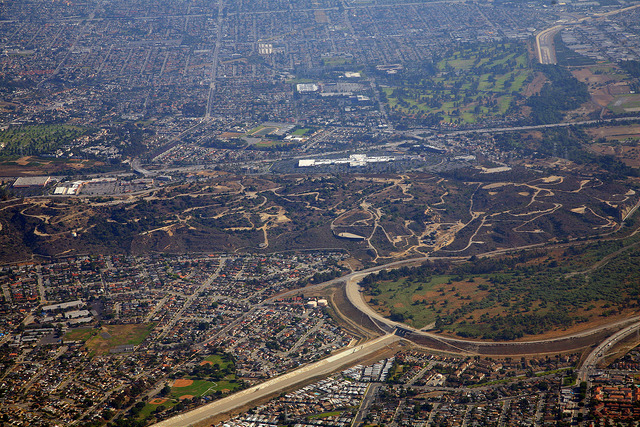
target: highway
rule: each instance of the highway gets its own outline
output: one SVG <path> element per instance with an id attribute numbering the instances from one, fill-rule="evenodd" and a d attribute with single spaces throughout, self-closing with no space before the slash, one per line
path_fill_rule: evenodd
<path id="1" fill-rule="evenodd" d="M 513 132 L 562 127 L 624 122 L 640 119 L 640 116 L 632 116 L 607 119 L 575 121 L 540 125 L 516 126 L 472 129 L 453 131 L 443 131 L 444 134 L 452 136 L 459 135 L 504 132 Z M 130 165 L 135 172 L 145 176 L 178 173 L 192 173 L 213 168 L 213 165 L 196 165 L 172 167 L 161 166 L 149 171 L 140 164 L 140 160 L 136 158 L 132 160 Z M 171 138 L 169 142 L 158 152 L 154 155 L 153 162 L 171 150 L 176 149 L 182 141 L 183 137 L 204 124 L 204 120 L 198 122 L 178 135 Z M 291 160 L 348 153 L 349 149 L 312 154 L 307 153 L 290 157 Z M 370 150 L 393 149 L 404 142 L 393 142 L 370 146 Z M 408 137 L 415 137 L 421 133 L 430 133 L 433 129 L 425 128 L 408 131 L 397 132 Z M 263 159 L 247 162 L 242 165 L 252 164 L 256 165 L 277 161 L 272 159 Z M 116 176 L 122 172 L 111 174 L 102 174 L 88 175 L 91 177 Z M 35 196 L 39 197 L 51 197 L 49 196 Z M 229 162 L 229 166 L 234 165 Z"/>
<path id="2" fill-rule="evenodd" d="M 201 423 L 210 418 L 221 415 L 279 393 L 283 390 L 302 383 L 312 378 L 329 374 L 341 368 L 356 363 L 363 358 L 399 341 L 401 338 L 392 334 L 388 334 L 366 343 L 352 348 L 348 348 L 327 358 L 290 372 L 206 405 L 191 411 L 154 424 L 155 427 L 184 427 L 191 426 Z"/>
<path id="3" fill-rule="evenodd" d="M 607 119 L 578 121 L 557 123 L 540 125 L 517 126 L 498 128 L 493 128 L 473 129 L 449 132 L 445 133 L 448 135 L 460 135 L 478 133 L 510 132 L 514 132 L 530 130 L 564 127 L 588 125 L 610 123 L 622 122 L 640 119 L 640 116 L 635 116 L 631 117 L 622 117 Z"/>
<path id="4" fill-rule="evenodd" d="M 607 351 L 618 342 L 632 334 L 640 332 L 640 322 L 636 322 L 631 325 L 615 333 L 599 344 L 587 357 L 578 371 L 578 382 L 587 381 L 590 373 L 595 369 L 598 362 L 607 355 Z"/>

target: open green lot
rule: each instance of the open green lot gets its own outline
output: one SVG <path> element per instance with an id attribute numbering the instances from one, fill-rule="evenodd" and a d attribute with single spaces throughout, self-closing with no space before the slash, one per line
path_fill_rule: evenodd
<path id="1" fill-rule="evenodd" d="M 309 416 L 309 419 L 320 419 L 327 418 L 333 416 L 337 416 L 341 415 L 343 411 L 334 411 L 330 412 L 327 412 Z"/>
<path id="2" fill-rule="evenodd" d="M 298 129 L 291 133 L 294 135 L 298 135 L 301 136 L 306 134 L 312 130 L 309 128 L 301 128 L 303 129 Z"/>
<path id="3" fill-rule="evenodd" d="M 222 355 L 215 354 L 213 355 L 208 356 L 202 361 L 206 362 L 210 362 L 212 364 L 218 364 L 222 367 L 220 368 L 225 368 L 228 363 L 229 365 L 229 361 L 225 360 Z"/>
<path id="4" fill-rule="evenodd" d="M 325 58 L 322 60 L 324 66 L 338 66 L 343 65 L 350 64 L 354 62 L 352 58 L 336 57 L 333 57 L 329 58 Z"/>
<path id="5" fill-rule="evenodd" d="M 422 328 L 434 322 L 442 310 L 438 307 L 424 304 L 422 296 L 426 296 L 436 292 L 444 284 L 449 281 L 449 276 L 440 276 L 427 281 L 415 281 L 404 279 L 380 282 L 372 293 L 372 297 L 369 302 L 372 305 L 381 309 L 394 320 L 403 321 L 417 328 Z"/>
<path id="6" fill-rule="evenodd" d="M 640 112 L 640 94 L 626 94 L 615 97 L 615 99 L 608 107 L 610 110 L 617 114 L 633 112 Z"/>
<path id="7" fill-rule="evenodd" d="M 640 242 L 637 235 L 623 240 L 593 243 L 560 250 L 532 251 L 515 256 L 491 259 L 478 259 L 459 264 L 425 266 L 402 273 L 382 273 L 363 282 L 369 302 L 376 309 L 393 320 L 404 322 L 420 329 L 434 321 L 429 327 L 455 333 L 463 337 L 506 340 L 515 339 L 530 335 L 554 336 L 572 328 L 583 329 L 594 327 L 611 321 L 611 317 L 623 318 L 637 311 L 640 290 L 633 281 L 640 273 Z"/>
<path id="8" fill-rule="evenodd" d="M 156 404 L 154 403 L 147 403 L 142 409 L 138 415 L 138 419 L 143 420 L 148 418 L 156 411 L 161 407 L 165 409 L 169 409 L 177 405 L 179 402 L 175 400 L 168 400 L 165 402 Z"/>
<path id="9" fill-rule="evenodd" d="M 70 331 L 65 334 L 64 339 L 66 341 L 86 341 L 94 335 L 98 334 L 98 330 L 91 328 L 81 328 L 75 329 Z"/>
<path id="10" fill-rule="evenodd" d="M 73 330 L 69 332 L 64 336 L 64 340 L 69 341 L 77 341 L 75 340 L 85 341 L 85 345 L 94 354 L 103 354 L 114 348 L 123 345 L 139 345 L 149 334 L 155 325 L 154 323 L 141 324 L 111 325 L 102 326 L 100 329 L 92 328 L 82 328 Z"/>

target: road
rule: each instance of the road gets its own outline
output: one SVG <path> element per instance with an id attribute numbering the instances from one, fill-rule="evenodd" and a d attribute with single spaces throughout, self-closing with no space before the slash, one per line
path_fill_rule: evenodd
<path id="1" fill-rule="evenodd" d="M 636 322 L 631 325 L 615 333 L 599 344 L 587 357 L 578 371 L 578 382 L 587 381 L 589 375 L 595 368 L 600 359 L 606 356 L 606 351 L 610 349 L 614 344 L 634 333 L 640 333 L 640 322 Z"/>
<path id="2" fill-rule="evenodd" d="M 513 132 L 563 127 L 622 122 L 636 120 L 640 120 L 639 116 L 606 119 L 577 121 L 539 125 L 485 128 L 451 131 L 444 131 L 441 133 L 452 136 L 459 135 L 506 132 Z M 196 165 L 173 167 L 161 166 L 149 171 L 141 165 L 139 159 L 132 159 L 131 168 L 137 173 L 147 176 L 177 173 L 193 173 L 214 167 L 205 165 Z M 197 123 L 173 137 L 154 155 L 152 161 L 156 161 L 163 155 L 179 146 L 184 136 L 206 123 L 206 119 Z M 328 152 L 316 153 L 306 153 L 292 156 L 288 158 L 294 160 L 315 157 L 323 157 L 347 153 L 348 149 Z M 397 132 L 408 137 L 414 137 L 422 133 L 431 133 L 434 129 L 426 128 Z M 405 142 L 401 141 L 370 146 L 369 150 L 393 149 Z M 269 163 L 275 163 L 277 159 L 262 159 L 242 163 L 243 166 L 252 165 L 259 165 Z M 116 176 L 122 172 L 111 174 L 101 174 L 89 175 L 89 177 L 96 176 Z M 129 193 L 129 196 L 157 190 L 153 189 L 135 193 Z M 210 97 L 213 96 L 214 84 L 210 91 Z M 50 196 L 36 196 L 33 198 L 42 197 L 52 197 Z M 228 163 L 227 166 L 233 166 L 233 163 Z"/>
<path id="3" fill-rule="evenodd" d="M 47 302 L 45 289 L 42 274 L 42 269 L 40 264 L 36 268 L 37 281 L 38 285 L 39 299 L 40 305 L 45 305 Z M 5 297 L 6 299 L 6 294 Z"/>
<path id="4" fill-rule="evenodd" d="M 381 387 L 382 383 L 371 383 L 367 388 L 361 404 L 351 424 L 353 426 L 358 426 L 363 420 L 366 416 L 371 405 L 374 399 L 377 394 L 378 389 Z"/>
<path id="5" fill-rule="evenodd" d="M 265 398 L 279 393 L 283 390 L 304 382 L 311 378 L 329 374 L 342 367 L 350 364 L 354 364 L 359 360 L 388 346 L 400 340 L 399 336 L 388 334 L 364 344 L 349 348 L 322 360 L 285 374 L 206 405 L 189 412 L 176 416 L 155 424 L 154 427 L 185 427 L 200 423 L 212 417 L 223 414 Z"/>
<path id="6" fill-rule="evenodd" d="M 520 126 L 515 126 L 500 128 L 491 128 L 475 129 L 447 132 L 445 133 L 448 135 L 460 135 L 478 133 L 509 132 L 514 132 L 532 130 L 562 127 L 579 126 L 586 125 L 599 124 L 621 122 L 640 119 L 640 116 L 636 116 L 632 117 L 623 117 L 598 120 L 590 120 L 567 122 L 540 125 Z"/>
<path id="7" fill-rule="evenodd" d="M 214 96 L 216 89 L 216 82 L 218 70 L 219 55 L 222 43 L 223 32 L 224 2 L 223 0 L 218 0 L 217 8 L 216 37 L 215 45 L 213 50 L 210 81 L 211 79 L 208 95 L 205 114 L 205 119 L 211 119 L 211 111 L 213 106 Z"/>

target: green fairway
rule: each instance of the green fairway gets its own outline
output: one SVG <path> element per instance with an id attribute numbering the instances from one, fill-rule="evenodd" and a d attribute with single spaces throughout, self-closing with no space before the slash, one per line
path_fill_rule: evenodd
<path id="1" fill-rule="evenodd" d="M 484 120 L 505 117 L 516 104 L 516 97 L 512 94 L 521 92 L 534 75 L 528 64 L 528 57 L 523 45 L 512 43 L 497 44 L 482 44 L 455 51 L 435 64 L 432 74 L 408 66 L 408 70 L 401 76 L 389 77 L 389 84 L 382 89 L 387 105 L 392 115 L 401 120 L 404 116 L 416 120 L 425 119 L 431 117 L 446 123 L 461 124 L 475 123 Z"/>
<path id="2" fill-rule="evenodd" d="M 36 155 L 53 151 L 66 144 L 90 132 L 90 129 L 77 126 L 54 124 L 48 124 L 46 125 L 30 125 L 12 126 L 0 131 L 0 146 L 2 149 L 0 152 L 0 157 L 5 158 L 12 155 Z"/>

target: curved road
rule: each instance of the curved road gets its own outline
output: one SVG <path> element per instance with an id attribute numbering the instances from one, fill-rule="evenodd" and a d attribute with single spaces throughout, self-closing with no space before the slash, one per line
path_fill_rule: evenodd
<path id="1" fill-rule="evenodd" d="M 635 322 L 623 330 L 613 335 L 610 339 L 628 330 L 635 331 L 640 324 L 640 315 L 628 319 L 599 327 L 556 338 L 540 340 L 522 341 L 477 341 L 448 337 L 416 329 L 402 323 L 396 322 L 386 318 L 371 308 L 364 300 L 358 283 L 367 273 L 353 274 L 346 282 L 346 295 L 350 302 L 360 311 L 376 321 L 377 323 L 386 325 L 390 328 L 399 329 L 410 333 L 410 340 L 421 337 L 448 345 L 451 352 L 457 349 L 463 353 L 484 353 L 481 349 L 492 348 L 499 352 L 502 348 L 508 353 L 509 347 L 516 348 L 522 348 L 531 347 L 532 351 L 524 351 L 525 354 L 538 353 L 544 353 L 544 346 L 554 345 L 569 346 L 573 340 L 577 348 L 584 347 L 584 342 L 578 339 L 594 336 L 607 330 L 624 326 L 631 322 Z M 548 352 L 555 352 L 555 349 Z M 491 354 L 501 354 L 492 352 Z"/>
<path id="2" fill-rule="evenodd" d="M 604 358 L 608 349 L 616 343 L 634 333 L 640 333 L 640 322 L 636 322 L 631 325 L 615 333 L 599 344 L 587 357 L 578 372 L 577 379 L 578 377 L 578 382 L 587 381 L 589 375 L 595 368 L 600 359 Z"/>
<path id="3" fill-rule="evenodd" d="M 384 325 L 389 330 L 399 330 L 404 337 L 425 347 L 430 347 L 429 343 L 434 344 L 434 349 L 467 354 L 508 355 L 543 353 L 554 353 L 583 348 L 623 327 L 628 327 L 630 323 L 640 322 L 640 315 L 634 317 L 556 338 L 526 341 L 482 341 L 448 337 L 416 329 L 406 324 L 392 321 L 373 310 L 364 300 L 358 284 L 360 280 L 372 273 L 404 266 L 418 264 L 426 261 L 439 259 L 458 260 L 465 259 L 469 257 L 426 257 L 397 261 L 387 264 L 373 267 L 319 284 L 310 286 L 306 288 L 293 290 L 271 298 L 268 301 L 322 288 L 341 283 L 345 283 L 346 296 L 352 305 L 379 325 Z M 522 248 L 506 249 L 484 254 L 483 256 L 499 255 L 513 250 L 526 249 Z M 539 245 L 530 245 L 534 247 Z"/>

